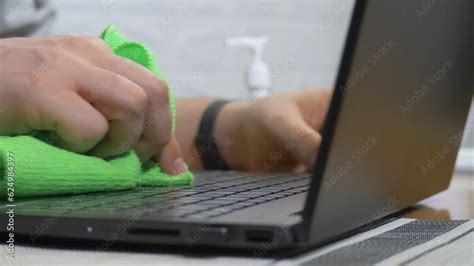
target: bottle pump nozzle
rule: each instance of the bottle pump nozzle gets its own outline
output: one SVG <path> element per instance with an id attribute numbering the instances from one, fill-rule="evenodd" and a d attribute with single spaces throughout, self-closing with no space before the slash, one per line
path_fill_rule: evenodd
<path id="1" fill-rule="evenodd" d="M 265 45 L 268 41 L 268 37 L 238 37 L 226 40 L 226 45 L 229 47 L 239 47 L 246 48 L 253 52 L 253 61 L 251 66 L 249 67 L 247 75 L 247 85 L 249 89 L 251 99 L 252 98 L 259 98 L 267 96 L 270 94 L 271 82 L 271 77 L 270 70 L 268 66 L 263 60 L 263 53 Z"/>

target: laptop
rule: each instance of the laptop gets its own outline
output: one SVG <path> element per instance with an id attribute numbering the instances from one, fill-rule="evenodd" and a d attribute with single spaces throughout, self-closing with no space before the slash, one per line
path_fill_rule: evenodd
<path id="1" fill-rule="evenodd" d="M 473 95 L 474 81 L 474 0 L 358 0 L 355 4 L 334 92 L 326 119 L 322 142 L 313 172 L 306 174 L 223 171 L 204 171 L 195 173 L 196 179 L 194 185 L 177 187 L 145 187 L 132 190 L 78 195 L 34 198 L 17 201 L 15 211 L 15 236 L 34 242 L 44 239 L 56 240 L 62 243 L 84 240 L 97 241 L 97 248 L 108 248 L 116 243 L 228 248 L 276 250 L 316 246 L 365 229 L 371 224 L 448 188 Z M 6 203 L 1 202 L 0 229 L 3 235 L 7 234 L 8 217 Z"/>

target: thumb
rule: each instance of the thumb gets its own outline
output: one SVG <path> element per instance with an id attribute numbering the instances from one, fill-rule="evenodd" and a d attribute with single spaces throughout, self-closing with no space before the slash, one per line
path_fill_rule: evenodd
<path id="1" fill-rule="evenodd" d="M 306 123 L 306 122 L 298 109 L 294 109 L 289 111 L 287 110 L 279 116 L 279 123 L 272 123 L 272 128 L 271 130 L 283 148 L 285 148 L 297 161 L 305 166 L 309 169 L 313 168 L 317 152 L 320 146 L 322 139 L 321 135 Z"/>

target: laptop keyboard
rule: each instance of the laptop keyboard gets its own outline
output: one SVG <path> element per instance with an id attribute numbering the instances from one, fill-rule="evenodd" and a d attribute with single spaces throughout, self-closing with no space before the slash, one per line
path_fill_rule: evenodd
<path id="1" fill-rule="evenodd" d="M 24 200 L 17 203 L 16 212 L 20 214 L 41 215 L 75 216 L 80 215 L 111 215 L 116 214 L 140 217 L 160 218 L 164 217 L 179 218 L 193 218 L 200 219 L 213 218 L 267 202 L 307 192 L 309 188 L 310 174 L 266 173 L 261 174 L 229 171 L 207 171 L 195 173 L 196 177 L 194 186 L 166 187 L 145 187 L 132 190 L 107 193 L 91 193 L 83 195 L 41 198 L 33 200 Z"/>

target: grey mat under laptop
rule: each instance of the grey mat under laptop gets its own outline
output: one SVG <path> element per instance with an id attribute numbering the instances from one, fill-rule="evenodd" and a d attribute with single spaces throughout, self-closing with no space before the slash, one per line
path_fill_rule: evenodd
<path id="1" fill-rule="evenodd" d="M 337 242 L 296 259 L 281 261 L 277 265 L 364 265 L 474 265 L 474 220 L 439 221 L 404 219 L 399 219 L 374 229 Z"/>

